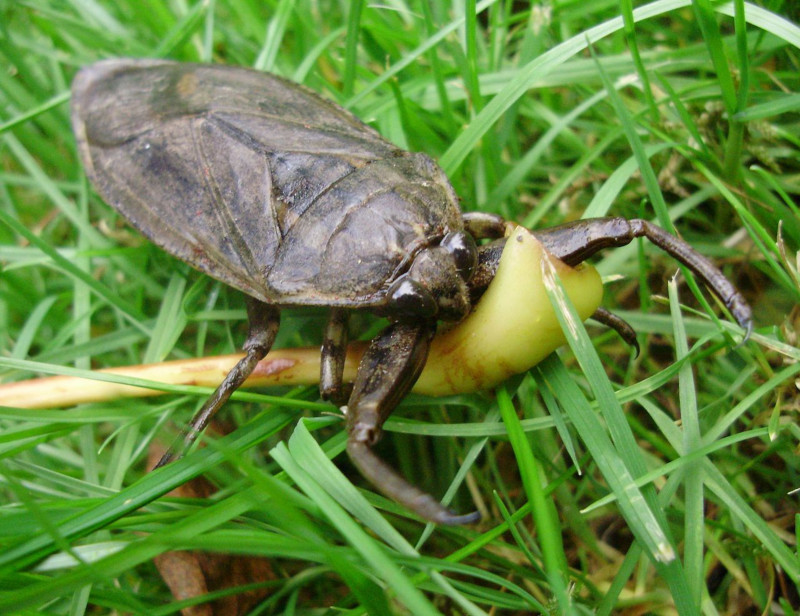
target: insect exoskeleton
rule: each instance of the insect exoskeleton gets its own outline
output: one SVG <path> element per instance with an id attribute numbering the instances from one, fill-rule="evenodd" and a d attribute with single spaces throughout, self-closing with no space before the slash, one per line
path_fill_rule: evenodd
<path id="1" fill-rule="evenodd" d="M 348 112 L 306 88 L 270 74 L 241 68 L 150 60 L 119 59 L 100 62 L 78 72 L 72 87 L 72 121 L 83 165 L 97 192 L 150 240 L 174 256 L 246 294 L 250 330 L 244 346 L 245 355 L 192 420 L 176 446 L 161 459 L 160 466 L 183 453 L 274 344 L 281 308 L 302 305 L 328 306 L 331 314 L 322 347 L 320 386 L 323 396 L 347 405 L 348 453 L 359 470 L 385 493 L 429 521 L 448 524 L 477 521 L 477 514 L 457 515 L 398 475 L 371 451 L 388 416 L 414 384 L 423 369 L 438 320 L 458 321 L 467 315 L 496 273 L 508 224 L 495 214 L 461 213 L 454 189 L 437 164 L 427 155 L 402 151 Z M 646 237 L 693 269 L 724 302 L 749 332 L 750 314 L 746 303 L 714 265 L 676 237 L 647 222 L 615 218 L 584 221 L 535 233 L 547 249 L 570 264 L 578 263 L 603 247 L 624 244 L 636 237 Z M 372 341 L 362 359 L 349 396 L 342 375 L 348 337 L 347 314 L 357 308 L 389 317 L 391 324 Z M 630 327 L 601 314 L 604 320 L 632 340 Z M 477 246 L 482 239 L 494 239 L 497 243 Z"/>

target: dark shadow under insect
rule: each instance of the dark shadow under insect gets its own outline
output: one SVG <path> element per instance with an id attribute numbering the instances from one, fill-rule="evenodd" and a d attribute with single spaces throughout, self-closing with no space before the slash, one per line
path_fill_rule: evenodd
<path id="1" fill-rule="evenodd" d="M 329 306 L 331 314 L 322 348 L 320 386 L 322 396 L 347 406 L 348 454 L 361 473 L 381 491 L 425 519 L 445 525 L 476 522 L 479 514 L 455 515 L 428 494 L 409 484 L 371 451 L 388 416 L 411 388 L 423 368 L 438 321 L 457 321 L 467 315 L 496 272 L 508 223 L 496 216 L 478 213 L 461 214 L 455 192 L 439 167 L 427 155 L 402 151 L 346 111 L 303 87 L 272 75 L 240 68 L 149 60 L 107 60 L 81 70 L 72 83 L 72 121 L 83 164 L 98 193 L 154 243 L 205 273 L 246 293 L 249 329 L 244 356 L 192 420 L 176 445 L 160 460 L 159 467 L 182 455 L 274 344 L 281 308 L 306 305 Z M 713 264 L 682 241 L 646 221 L 614 218 L 582 221 L 534 233 L 549 252 L 573 266 L 605 247 L 627 244 L 637 237 L 646 237 L 687 266 L 717 294 L 748 334 L 751 326 L 750 308 L 738 292 Z M 360 363 L 349 397 L 342 381 L 349 311 L 358 309 L 388 317 L 392 323 L 372 341 Z M 635 342 L 632 328 L 611 314 L 599 310 L 596 317 Z M 476 240 L 497 240 L 478 249 Z"/>

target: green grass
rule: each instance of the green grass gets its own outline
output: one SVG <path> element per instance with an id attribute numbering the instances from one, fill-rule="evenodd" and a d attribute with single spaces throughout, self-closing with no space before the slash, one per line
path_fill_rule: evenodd
<path id="1" fill-rule="evenodd" d="M 595 326 L 576 329 L 566 349 L 494 392 L 441 399 L 409 396 L 389 423 L 381 453 L 414 482 L 466 512 L 477 506 L 486 517 L 470 528 L 428 528 L 366 486 L 346 460 L 342 423 L 320 406 L 315 388 L 271 390 L 244 396 L 226 407 L 227 435 L 156 473 L 145 472 L 150 442 L 167 436 L 203 402 L 190 389 L 158 399 L 115 400 L 62 410 L 0 409 L 0 614 L 169 613 L 210 598 L 176 599 L 152 562 L 159 554 L 182 548 L 225 557 L 223 571 L 252 566 L 265 575 L 223 576 L 234 590 L 212 587 L 212 599 L 253 589 L 261 593 L 245 614 L 474 614 L 571 613 L 790 614 L 800 610 L 797 514 L 798 444 L 800 181 L 800 30 L 792 3 L 752 4 L 659 0 L 633 9 L 629 1 L 538 4 L 488 2 L 332 3 L 242 1 L 0 2 L 0 366 L 4 382 L 30 378 L 42 363 L 55 373 L 234 352 L 246 332 L 241 297 L 147 244 L 90 190 L 79 163 L 69 125 L 68 88 L 76 69 L 104 57 L 152 56 L 253 66 L 297 80 L 346 106 L 398 145 L 435 156 L 452 180 L 466 210 L 484 210 L 539 228 L 584 216 L 644 217 L 673 228 L 735 280 L 754 307 L 756 331 L 747 345 L 713 298 L 683 278 L 667 286 L 676 264 L 645 242 L 605 252 L 594 262 L 608 281 L 605 302 L 638 330 L 642 353 L 636 358 L 613 334 Z M 324 318 L 301 310 L 283 318 L 279 346 L 318 345 Z M 168 497 L 164 494 L 201 474 L 216 488 L 212 493 Z M 569 322 L 575 320 L 554 281 L 548 290 Z M 357 333 L 367 335 L 378 327 L 364 318 Z"/>

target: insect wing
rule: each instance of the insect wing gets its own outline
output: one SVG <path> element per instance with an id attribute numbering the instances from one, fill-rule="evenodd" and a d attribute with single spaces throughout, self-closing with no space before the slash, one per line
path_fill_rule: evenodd
<path id="1" fill-rule="evenodd" d="M 430 158 L 423 154 L 404 153 L 397 156 L 378 161 L 355 171 L 332 185 L 289 230 L 276 256 L 274 269 L 268 275 L 268 284 L 286 298 L 302 297 L 305 303 L 316 296 L 324 304 L 337 305 L 337 298 L 345 298 L 360 306 L 376 305 L 385 300 L 386 284 L 408 265 L 415 252 L 430 245 L 450 231 L 461 228 L 461 219 L 456 196 L 443 173 Z"/>
<path id="2" fill-rule="evenodd" d="M 99 193 L 154 243 L 202 271 L 263 301 L 281 300 L 265 281 L 285 234 L 322 191 L 338 180 L 373 160 L 391 157 L 397 149 L 352 115 L 302 87 L 265 73 L 222 66 L 185 64 L 153 60 L 109 60 L 83 69 L 73 82 L 72 103 L 73 125 L 84 166 Z"/>

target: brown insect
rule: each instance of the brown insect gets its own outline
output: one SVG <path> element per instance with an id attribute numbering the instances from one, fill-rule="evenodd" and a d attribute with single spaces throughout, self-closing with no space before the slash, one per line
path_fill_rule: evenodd
<path id="1" fill-rule="evenodd" d="M 281 308 L 312 305 L 331 308 L 322 352 L 320 388 L 323 397 L 347 404 L 347 450 L 356 467 L 381 491 L 426 519 L 446 525 L 476 522 L 479 514 L 457 515 L 444 508 L 436 499 L 405 481 L 372 451 L 388 416 L 412 387 L 424 365 L 438 321 L 458 321 L 467 314 L 496 271 L 503 240 L 478 248 L 475 240 L 502 237 L 507 223 L 495 215 L 460 212 L 456 194 L 441 169 L 427 155 L 400 150 L 345 110 L 302 87 L 270 74 L 226 66 L 125 59 L 100 62 L 80 71 L 72 87 L 72 123 L 86 171 L 100 195 L 154 243 L 203 272 L 246 293 L 249 329 L 244 356 L 192 420 L 178 447 L 165 454 L 159 466 L 182 454 L 270 349 L 277 331 Z M 603 247 L 624 245 L 636 237 L 647 237 L 701 277 L 749 333 L 751 318 L 747 303 L 713 264 L 682 241 L 646 221 L 615 218 L 583 221 L 535 233 L 551 253 L 572 265 L 582 261 Z M 370 343 L 348 397 L 341 378 L 347 343 L 347 318 L 350 310 L 366 310 L 388 317 L 392 323 Z M 597 316 L 631 339 L 632 329 L 602 310 Z"/>

